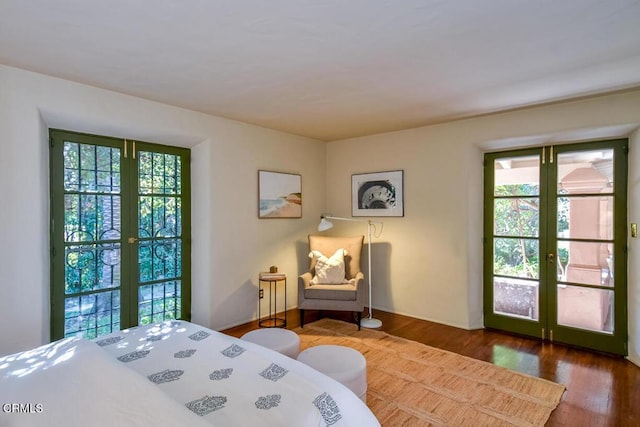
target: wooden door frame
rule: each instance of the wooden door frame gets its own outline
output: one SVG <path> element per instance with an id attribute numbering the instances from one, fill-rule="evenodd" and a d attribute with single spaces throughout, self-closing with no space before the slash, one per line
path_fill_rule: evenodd
<path id="1" fill-rule="evenodd" d="M 568 344 L 623 355 L 627 354 L 627 198 L 628 139 L 617 139 L 561 145 L 529 148 L 486 153 L 484 157 L 484 170 L 483 269 L 483 307 L 485 327 L 498 329 L 513 333 L 568 343 Z M 557 324 L 557 306 L 556 293 L 550 288 L 556 285 L 557 278 L 556 265 L 548 262 L 546 256 L 552 243 L 556 244 L 557 224 L 556 214 L 548 209 L 556 205 L 556 191 L 557 171 L 553 165 L 557 164 L 558 153 L 569 151 L 585 151 L 604 148 L 614 148 L 614 273 L 616 278 L 614 286 L 614 331 L 612 335 L 563 326 Z M 493 244 L 494 232 L 493 204 L 495 176 L 494 161 L 499 158 L 537 155 L 541 155 L 540 174 L 540 210 L 547 213 L 539 216 L 539 317 L 537 321 L 493 314 L 494 296 L 493 290 L 494 262 Z"/>

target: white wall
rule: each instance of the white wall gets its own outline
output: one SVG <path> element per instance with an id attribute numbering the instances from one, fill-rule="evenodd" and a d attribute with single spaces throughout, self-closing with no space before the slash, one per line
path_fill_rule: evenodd
<path id="1" fill-rule="evenodd" d="M 296 306 L 296 274 L 306 266 L 306 234 L 314 232 L 320 212 L 326 209 L 339 216 L 351 216 L 351 173 L 403 169 L 405 174 L 405 217 L 384 219 L 384 234 L 373 242 L 373 307 L 466 328 L 482 327 L 482 152 L 506 148 L 627 135 L 640 124 L 640 90 L 631 92 L 499 114 L 403 131 L 328 143 L 319 142 L 11 68 L 0 66 L 0 180 L 3 184 L 3 207 L 0 211 L 0 355 L 39 345 L 49 340 L 48 167 L 47 128 L 52 127 L 192 147 L 193 320 L 218 330 L 255 318 L 256 272 L 275 264 L 288 274 L 288 307 Z M 258 168 L 303 174 L 303 219 L 257 220 L 257 173 Z M 640 247 L 637 239 L 629 239 L 629 358 L 640 365 Z M 640 222 L 640 132 L 631 135 L 629 190 L 629 222 Z M 336 223 L 335 233 L 365 233 L 360 224 Z"/>
<path id="2" fill-rule="evenodd" d="M 589 139 L 627 136 L 640 125 L 640 90 L 492 115 L 409 130 L 332 142 L 327 147 L 327 209 L 338 216 L 351 216 L 351 174 L 399 169 L 404 170 L 405 217 L 401 218 L 384 218 L 384 233 L 376 242 L 372 254 L 379 257 L 373 263 L 373 307 L 465 328 L 482 327 L 482 194 L 483 180 L 482 153 L 516 147 L 572 142 Z M 630 354 L 637 359 L 640 351 L 640 286 L 639 282 L 640 248 L 633 238 L 629 259 L 629 290 Z M 637 131 L 632 138 L 631 148 L 629 205 L 630 219 L 639 222 L 640 184 L 640 138 Z M 357 225 L 343 225 L 341 232 L 359 232 Z"/>
<path id="3" fill-rule="evenodd" d="M 256 315 L 257 273 L 274 264 L 288 274 L 289 308 L 296 305 L 296 277 L 300 266 L 307 262 L 299 256 L 308 233 L 313 231 L 325 202 L 325 143 L 190 111 L 0 65 L 0 181 L 2 185 L 3 207 L 0 212 L 0 355 L 39 345 L 49 341 L 49 210 L 48 127 L 148 141 L 192 148 L 192 233 L 193 237 L 192 288 L 192 319 L 216 330 L 253 319 Z M 257 220 L 257 170 L 264 169 L 302 174 L 303 202 L 303 219 Z"/>

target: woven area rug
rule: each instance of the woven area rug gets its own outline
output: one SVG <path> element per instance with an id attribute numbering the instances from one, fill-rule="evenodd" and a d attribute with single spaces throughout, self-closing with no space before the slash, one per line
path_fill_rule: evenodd
<path id="1" fill-rule="evenodd" d="M 362 329 L 358 332 L 357 325 L 331 319 L 322 319 L 294 330 L 301 338 L 301 351 L 311 346 L 329 344 L 348 346 L 360 351 L 367 359 L 367 403 L 383 426 L 534 426 L 543 426 L 558 404 L 565 389 L 563 385 L 509 370 L 495 365 L 398 337 L 379 331 Z"/>

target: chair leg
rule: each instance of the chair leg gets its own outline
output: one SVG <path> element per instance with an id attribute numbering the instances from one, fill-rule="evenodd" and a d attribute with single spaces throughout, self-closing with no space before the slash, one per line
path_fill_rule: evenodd
<path id="1" fill-rule="evenodd" d="M 362 312 L 357 312 L 357 320 L 358 330 L 361 330 L 361 324 Z"/>
<path id="2" fill-rule="evenodd" d="M 304 309 L 300 309 L 299 311 L 300 317 L 300 327 L 303 328 L 304 324 Z"/>

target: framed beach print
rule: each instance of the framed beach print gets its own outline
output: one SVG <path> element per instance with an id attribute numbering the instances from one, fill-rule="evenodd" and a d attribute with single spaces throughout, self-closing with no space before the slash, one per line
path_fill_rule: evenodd
<path id="1" fill-rule="evenodd" d="M 383 216 L 392 217 L 396 216 L 400 217 L 404 215 L 403 174 L 402 170 L 371 173 L 356 174 L 352 175 L 352 216 Z"/>
<path id="2" fill-rule="evenodd" d="M 271 219 L 272 218 L 302 218 L 302 210 L 301 175 L 260 170 L 258 171 L 259 193 L 259 218 Z"/>

